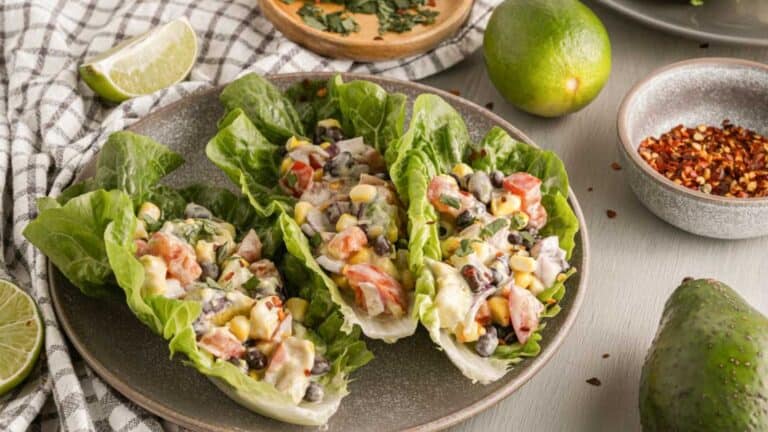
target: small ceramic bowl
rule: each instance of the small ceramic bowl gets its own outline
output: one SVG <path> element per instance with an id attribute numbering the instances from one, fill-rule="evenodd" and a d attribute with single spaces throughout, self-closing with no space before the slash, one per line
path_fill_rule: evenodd
<path id="1" fill-rule="evenodd" d="M 679 124 L 694 127 L 701 124 L 720 126 L 724 119 L 764 135 L 768 134 L 768 65 L 744 60 L 725 58 L 702 58 L 675 63 L 655 71 L 632 88 L 621 104 L 618 116 L 619 153 L 625 167 L 630 186 L 643 204 L 656 215 L 669 223 L 686 231 L 703 236 L 725 239 L 751 238 L 768 234 L 768 198 L 729 198 L 707 194 L 675 184 L 651 168 L 636 152 L 642 140 L 649 136 L 658 136 Z"/>

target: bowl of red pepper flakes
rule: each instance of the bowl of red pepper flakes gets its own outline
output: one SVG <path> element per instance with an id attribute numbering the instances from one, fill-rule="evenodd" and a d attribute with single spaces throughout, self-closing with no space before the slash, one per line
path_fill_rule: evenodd
<path id="1" fill-rule="evenodd" d="M 625 97 L 618 113 L 618 148 L 628 183 L 639 200 L 652 212 L 672 225 L 694 234 L 723 239 L 739 239 L 768 235 L 768 64 L 729 58 L 702 58 L 675 63 L 657 70 L 635 85 Z"/>

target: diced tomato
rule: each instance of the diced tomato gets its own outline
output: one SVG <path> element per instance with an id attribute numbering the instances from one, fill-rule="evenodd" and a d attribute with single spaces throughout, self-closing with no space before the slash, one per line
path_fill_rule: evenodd
<path id="1" fill-rule="evenodd" d="M 365 309 L 366 301 L 360 288 L 360 283 L 369 283 L 376 287 L 387 310 L 394 316 L 400 316 L 405 313 L 407 306 L 404 292 L 398 281 L 388 274 L 375 266 L 370 264 L 357 264 L 346 266 L 344 270 L 344 274 L 347 278 L 351 287 L 355 290 L 357 303 L 361 308 Z"/>
<path id="2" fill-rule="evenodd" d="M 255 262 L 261 258 L 262 244 L 258 235 L 252 228 L 248 232 L 241 242 L 236 253 L 247 261 L 250 262 Z"/>
<path id="3" fill-rule="evenodd" d="M 202 270 L 196 259 L 196 255 L 194 249 L 188 244 L 172 235 L 161 232 L 156 232 L 152 236 L 148 244 L 148 253 L 163 258 L 167 265 L 169 278 L 174 278 L 179 280 L 184 287 L 201 276 Z"/>
<path id="4" fill-rule="evenodd" d="M 539 317 L 544 308 L 543 304 L 529 291 L 516 286 L 512 286 L 508 300 L 509 304 L 510 317 L 512 325 L 518 340 L 522 344 L 526 343 L 530 336 L 539 327 Z"/>
<path id="5" fill-rule="evenodd" d="M 282 188 L 293 195 L 294 197 L 299 198 L 305 190 L 312 186 L 314 171 L 310 165 L 300 161 L 294 161 L 291 166 L 279 181 Z"/>
<path id="6" fill-rule="evenodd" d="M 351 226 L 336 234 L 334 236 L 328 244 L 327 249 L 329 254 L 334 258 L 344 260 L 367 245 L 368 241 L 367 236 L 363 230 L 356 226 Z"/>
<path id="7" fill-rule="evenodd" d="M 503 180 L 503 186 L 507 191 L 520 197 L 522 201 L 522 205 L 524 209 L 536 204 L 540 202 L 541 198 L 541 192 L 540 188 L 541 184 L 541 180 L 530 174 L 524 172 L 520 172 L 509 175 Z"/>
<path id="8" fill-rule="evenodd" d="M 244 355 L 245 349 L 242 343 L 226 328 L 215 328 L 215 329 L 203 335 L 199 342 L 200 346 L 215 356 L 224 360 L 228 360 L 232 358 L 239 358 Z"/>

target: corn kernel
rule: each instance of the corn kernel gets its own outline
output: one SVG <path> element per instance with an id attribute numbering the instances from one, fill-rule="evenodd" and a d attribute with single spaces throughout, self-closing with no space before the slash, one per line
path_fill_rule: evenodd
<path id="1" fill-rule="evenodd" d="M 407 291 L 412 291 L 415 287 L 415 279 L 412 272 L 409 270 L 403 270 L 401 273 L 401 284 L 403 288 Z"/>
<path id="2" fill-rule="evenodd" d="M 521 288 L 528 288 L 531 284 L 533 279 L 533 275 L 527 272 L 523 272 L 515 271 L 514 276 L 515 285 Z"/>
<path id="3" fill-rule="evenodd" d="M 293 161 L 291 157 L 287 157 L 283 159 L 281 163 L 280 170 L 281 175 L 285 174 L 291 167 L 293 165 Z"/>
<path id="4" fill-rule="evenodd" d="M 482 327 L 475 321 L 472 321 L 470 325 L 466 328 L 463 322 L 459 323 L 454 330 L 455 335 L 457 340 L 462 343 L 473 342 L 478 340 L 481 334 L 480 333 Z"/>
<path id="5" fill-rule="evenodd" d="M 294 320 L 298 322 L 303 322 L 306 316 L 306 312 L 309 305 L 307 301 L 299 297 L 292 297 L 287 300 L 285 304 L 285 309 L 287 309 L 291 315 Z"/>
<path id="6" fill-rule="evenodd" d="M 324 142 L 320 144 L 320 147 L 325 150 L 329 149 L 330 148 L 332 144 L 329 142 Z"/>
<path id="7" fill-rule="evenodd" d="M 491 202 L 491 213 L 495 216 L 508 216 L 519 210 L 521 205 L 521 200 L 518 196 L 510 194 L 502 194 L 502 195 L 494 197 Z"/>
<path id="8" fill-rule="evenodd" d="M 471 246 L 477 258 L 482 262 L 486 262 L 490 258 L 492 253 L 490 245 L 484 242 L 472 242 Z"/>
<path id="9" fill-rule="evenodd" d="M 372 255 L 370 252 L 370 248 L 365 247 L 361 249 L 353 254 L 349 259 L 349 264 L 361 264 L 370 262 Z"/>
<path id="10" fill-rule="evenodd" d="M 538 295 L 546 289 L 541 281 L 537 277 L 533 277 L 532 283 L 531 284 L 528 288 L 531 292 L 532 294 L 537 295 Z"/>
<path id="11" fill-rule="evenodd" d="M 374 225 L 369 227 L 367 231 L 369 237 L 374 239 L 384 233 L 384 228 L 380 225 Z"/>
<path id="12" fill-rule="evenodd" d="M 195 245 L 195 252 L 198 262 L 203 263 L 210 263 L 214 262 L 215 257 L 214 248 L 214 244 L 210 242 L 203 240 L 198 240 Z"/>
<path id="13" fill-rule="evenodd" d="M 294 219 L 297 224 L 301 225 L 305 223 L 307 215 L 313 207 L 311 203 L 304 201 L 299 201 L 294 208 Z"/>
<path id="14" fill-rule="evenodd" d="M 452 236 L 447 238 L 441 242 L 441 247 L 442 253 L 444 258 L 450 256 L 459 248 L 461 241 L 459 237 Z"/>
<path id="15" fill-rule="evenodd" d="M 562 273 L 561 273 L 557 275 L 556 280 L 558 282 L 564 282 L 567 278 L 566 274 Z"/>
<path id="16" fill-rule="evenodd" d="M 354 216 L 347 213 L 343 213 L 339 218 L 336 224 L 336 229 L 338 233 L 349 227 L 357 225 L 358 219 Z"/>
<path id="17" fill-rule="evenodd" d="M 229 321 L 227 325 L 232 334 L 240 341 L 243 342 L 247 340 L 249 335 L 250 329 L 250 320 L 246 317 L 241 315 L 237 315 Z"/>
<path id="18" fill-rule="evenodd" d="M 350 189 L 349 196 L 352 202 L 357 203 L 368 203 L 372 202 L 375 198 L 377 193 L 376 187 L 372 185 L 364 184 L 359 184 Z"/>
<path id="19" fill-rule="evenodd" d="M 473 173 L 473 171 L 471 167 L 466 164 L 462 163 L 459 163 L 454 166 L 451 172 L 460 178 L 466 177 L 465 176 Z"/>
<path id="20" fill-rule="evenodd" d="M 324 172 L 322 168 L 319 168 L 315 170 L 313 174 L 313 179 L 317 181 L 321 180 L 324 174 Z"/>
<path id="21" fill-rule="evenodd" d="M 263 379 L 263 372 L 252 369 L 251 369 L 248 374 L 251 378 L 258 381 Z"/>
<path id="22" fill-rule="evenodd" d="M 392 260 L 388 257 L 380 257 L 376 255 L 373 260 L 373 264 L 389 275 L 396 279 L 400 278 L 400 273 Z"/>
<path id="23" fill-rule="evenodd" d="M 317 126 L 325 128 L 341 128 L 341 126 L 337 119 L 331 118 L 326 118 L 328 119 L 324 119 L 317 122 Z"/>
<path id="24" fill-rule="evenodd" d="M 306 145 L 312 145 L 308 141 L 292 136 L 293 137 L 289 138 L 286 144 L 286 148 L 289 152 L 299 147 Z"/>
<path id="25" fill-rule="evenodd" d="M 140 207 L 140 208 L 136 216 L 140 219 L 149 219 L 155 221 L 159 221 L 161 218 L 161 211 L 158 206 L 151 202 L 144 202 Z"/>
<path id="26" fill-rule="evenodd" d="M 399 233 L 399 230 L 396 224 L 392 223 L 388 228 L 387 233 L 387 239 L 392 243 L 393 243 L 397 242 Z"/>
<path id="27" fill-rule="evenodd" d="M 342 289 L 346 289 L 349 288 L 349 284 L 347 279 L 345 276 L 339 275 L 332 275 L 331 277 L 338 287 Z"/>
<path id="28" fill-rule="evenodd" d="M 524 229 L 528 224 L 530 219 L 528 215 L 522 211 L 516 211 L 512 214 L 511 223 L 511 228 L 518 230 Z"/>
<path id="29" fill-rule="evenodd" d="M 137 222 L 136 227 L 134 231 L 133 238 L 136 239 L 146 239 L 148 238 L 148 234 L 146 228 L 146 224 L 144 220 L 142 219 L 138 219 Z"/>
<path id="30" fill-rule="evenodd" d="M 511 269 L 515 271 L 533 273 L 536 269 L 536 260 L 530 257 L 523 256 L 519 255 L 514 255 L 509 258 L 509 265 Z"/>
<path id="31" fill-rule="evenodd" d="M 488 305 L 493 323 L 503 327 L 506 327 L 510 325 L 510 315 L 508 302 L 506 298 L 499 296 L 493 296 L 488 301 Z"/>

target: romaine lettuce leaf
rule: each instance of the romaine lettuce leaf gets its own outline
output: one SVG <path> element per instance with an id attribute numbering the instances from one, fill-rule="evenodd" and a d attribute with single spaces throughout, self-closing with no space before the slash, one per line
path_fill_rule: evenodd
<path id="1" fill-rule="evenodd" d="M 289 99 L 282 94 L 275 86 L 266 79 L 255 73 L 249 73 L 226 86 L 220 96 L 220 100 L 227 111 L 241 109 L 271 143 L 281 145 L 292 136 L 303 136 L 305 132 L 299 115 Z M 220 129 L 224 126 L 220 125 Z"/>
<path id="2" fill-rule="evenodd" d="M 180 155 L 149 137 L 140 135 L 129 131 L 120 131 L 110 135 L 99 154 L 95 176 L 89 179 L 71 186 L 64 190 L 57 200 L 63 205 L 70 199 L 87 192 L 99 189 L 109 190 L 116 189 L 126 192 L 131 198 L 136 206 L 147 200 L 153 192 L 155 186 L 161 179 L 180 166 L 184 161 Z"/>
<path id="3" fill-rule="evenodd" d="M 62 206 L 51 198 L 42 198 L 38 203 L 39 213 L 37 218 L 29 223 L 22 233 L 33 245 L 39 249 L 57 266 L 67 279 L 80 289 L 85 294 L 91 296 L 105 296 L 114 286 L 113 272 L 107 260 L 104 242 L 104 231 L 108 224 L 115 220 L 125 221 L 133 217 L 133 205 L 129 196 L 122 191 L 111 191 L 98 190 L 75 197 Z"/>
<path id="4" fill-rule="evenodd" d="M 362 136 L 365 143 L 377 149 L 380 153 L 384 154 L 390 141 L 402 135 L 405 116 L 406 96 L 400 93 L 389 93 L 373 82 L 360 80 L 335 85 L 338 95 L 338 101 L 343 122 L 351 132 L 350 136 Z"/>
<path id="5" fill-rule="evenodd" d="M 305 131 L 308 135 L 313 132 L 317 122 L 324 119 L 331 118 L 340 119 L 342 116 L 339 104 L 337 86 L 343 83 L 341 76 L 337 74 L 326 80 L 304 80 L 293 85 L 286 89 L 285 95 L 292 102 L 298 113 L 303 125 Z"/>

